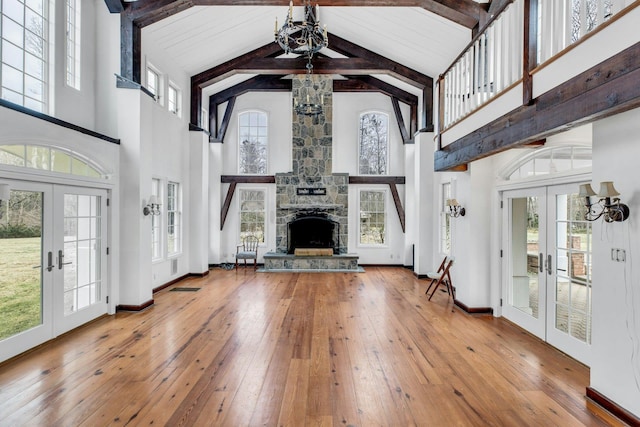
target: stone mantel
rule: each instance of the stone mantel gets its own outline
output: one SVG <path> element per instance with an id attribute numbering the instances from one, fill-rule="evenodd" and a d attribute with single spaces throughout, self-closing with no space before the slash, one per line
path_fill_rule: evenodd
<path id="1" fill-rule="evenodd" d="M 345 206 L 341 204 L 282 204 L 277 208 L 285 210 L 333 210 L 345 208 Z"/>

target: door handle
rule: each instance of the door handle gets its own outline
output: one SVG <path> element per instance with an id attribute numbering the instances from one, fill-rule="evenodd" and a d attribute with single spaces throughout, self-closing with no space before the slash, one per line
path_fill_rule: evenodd
<path id="1" fill-rule="evenodd" d="M 547 271 L 548 275 L 552 275 L 552 255 L 548 255 L 547 258 Z"/>
<path id="2" fill-rule="evenodd" d="M 62 269 L 64 265 L 72 264 L 72 262 L 65 262 L 67 263 L 62 262 L 64 258 L 64 255 L 62 250 L 59 250 L 58 253 L 58 268 L 61 269 Z"/>
<path id="3" fill-rule="evenodd" d="M 48 266 L 47 264 L 46 270 L 50 272 L 54 268 L 53 261 L 53 254 L 50 250 L 48 253 L 47 260 L 48 258 Z M 43 265 L 37 265 L 39 266 L 35 266 L 31 267 L 34 269 L 43 267 L 41 266 Z"/>
<path id="4" fill-rule="evenodd" d="M 544 270 L 544 255 L 541 253 L 539 253 L 539 271 L 541 274 Z"/>

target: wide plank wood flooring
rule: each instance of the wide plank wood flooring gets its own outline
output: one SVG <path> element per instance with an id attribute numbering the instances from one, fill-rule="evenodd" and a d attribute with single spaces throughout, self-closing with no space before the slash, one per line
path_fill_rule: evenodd
<path id="1" fill-rule="evenodd" d="M 208 277 L 187 279 L 171 287 L 201 287 L 198 292 L 170 292 L 168 288 L 154 295 L 156 305 L 140 313 L 117 313 L 74 331 L 0 367 L 0 426 L 279 426 L 596 426 L 604 424 L 586 409 L 585 387 L 589 385 L 589 369 L 503 320 L 487 316 L 473 317 L 453 308 L 447 294 L 438 291 L 430 303 L 424 293 L 427 284 L 403 268 L 368 268 L 365 273 L 256 273 L 251 268 L 228 271 L 215 268 Z"/>

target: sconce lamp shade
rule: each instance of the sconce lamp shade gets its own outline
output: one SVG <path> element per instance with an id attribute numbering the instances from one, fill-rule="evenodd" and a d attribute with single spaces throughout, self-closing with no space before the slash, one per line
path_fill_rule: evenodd
<path id="1" fill-rule="evenodd" d="M 582 197 L 586 197 L 595 196 L 596 194 L 595 192 L 589 183 L 585 183 L 580 185 L 579 196 Z"/>
<path id="2" fill-rule="evenodd" d="M 605 197 L 610 198 L 615 197 L 620 195 L 620 193 L 614 188 L 613 183 L 614 182 L 608 181 L 604 182 L 601 182 L 600 187 L 598 194 L 599 197 Z"/>
<path id="3" fill-rule="evenodd" d="M 447 199 L 446 204 L 447 206 L 451 206 L 456 207 L 454 206 L 459 206 L 459 202 L 458 204 L 457 199 Z"/>
<path id="4" fill-rule="evenodd" d="M 158 200 L 156 195 L 151 195 L 148 203 L 151 205 L 156 205 L 158 204 Z"/>
<path id="5" fill-rule="evenodd" d="M 10 196 L 10 188 L 8 184 L 0 184 L 0 200 L 9 200 Z"/>

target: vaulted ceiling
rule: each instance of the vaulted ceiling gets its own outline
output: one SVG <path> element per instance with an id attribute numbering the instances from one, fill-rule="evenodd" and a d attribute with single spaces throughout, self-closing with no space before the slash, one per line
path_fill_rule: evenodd
<path id="1" fill-rule="evenodd" d="M 435 78 L 446 69 L 471 39 L 473 30 L 484 24 L 488 18 L 487 5 L 468 0 L 316 0 L 311 3 L 320 5 L 320 21 L 330 31 L 329 46 L 321 52 L 322 56 L 336 59 L 345 58 L 345 52 L 332 44 L 332 37 L 363 49 L 390 61 L 384 70 L 371 66 L 371 62 L 364 61 L 361 69 L 348 70 L 354 75 L 369 75 L 378 80 L 415 95 L 424 95 L 422 86 L 397 74 L 394 63 L 422 75 Z M 132 64 L 123 64 L 123 75 L 136 81 L 136 67 L 140 68 L 140 62 L 136 63 L 135 55 L 140 55 L 141 47 L 153 46 L 154 52 L 163 54 L 190 76 L 195 76 L 226 63 L 232 63 L 243 56 L 273 42 L 273 30 L 276 17 L 281 24 L 287 13 L 289 0 L 140 0 L 129 2 L 118 0 L 104 0 L 111 11 L 122 13 L 124 48 L 129 43 L 133 56 Z M 277 70 L 259 70 L 249 68 L 212 79 L 201 85 L 202 99 L 225 90 L 259 74 L 278 74 Z M 302 0 L 294 0 L 294 17 L 302 14 Z M 125 71 L 127 67 L 133 70 L 129 77 Z M 331 71 L 333 66 L 324 68 Z"/>

